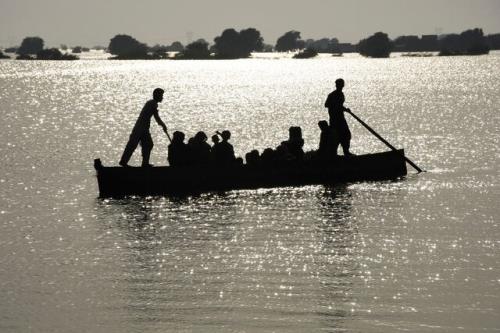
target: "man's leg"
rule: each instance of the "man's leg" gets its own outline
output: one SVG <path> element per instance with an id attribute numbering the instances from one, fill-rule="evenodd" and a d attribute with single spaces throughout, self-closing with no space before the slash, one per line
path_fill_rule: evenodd
<path id="1" fill-rule="evenodd" d="M 340 134 L 339 129 L 331 125 L 330 124 L 330 129 L 332 137 L 331 147 L 329 147 L 331 150 L 331 152 L 330 152 L 334 157 L 338 155 L 337 154 L 338 147 L 341 143 L 340 138 Z"/>
<path id="2" fill-rule="evenodd" d="M 139 143 L 140 139 L 140 137 L 133 133 L 130 136 L 123 153 L 119 163 L 120 165 L 125 166 L 127 165 L 134 151 Z"/>
<path id="3" fill-rule="evenodd" d="M 151 136 L 149 132 L 147 132 L 142 135 L 140 141 L 142 153 L 142 166 L 150 166 L 150 163 L 149 163 L 151 151 L 153 147 L 153 142 Z"/>
<path id="4" fill-rule="evenodd" d="M 343 132 L 342 135 L 341 143 L 345 157 L 346 156 L 352 155 L 349 150 L 350 149 L 351 133 L 348 127 L 346 127 Z"/>

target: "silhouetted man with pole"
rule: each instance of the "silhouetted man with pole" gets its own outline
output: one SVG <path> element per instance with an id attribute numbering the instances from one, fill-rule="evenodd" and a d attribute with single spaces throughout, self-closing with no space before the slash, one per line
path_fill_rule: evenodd
<path id="1" fill-rule="evenodd" d="M 151 117 L 154 117 L 159 126 L 161 126 L 163 130 L 168 136 L 166 124 L 161 119 L 158 112 L 158 103 L 163 101 L 164 90 L 160 88 L 156 88 L 153 92 L 153 99 L 147 102 L 142 109 L 133 129 L 119 163 L 122 167 L 129 167 L 128 162 L 137 146 L 140 142 L 142 154 L 142 167 L 149 167 L 153 166 L 149 162 L 151 151 L 153 147 L 153 143 L 149 129 L 150 129 L 150 125 Z"/>
<path id="2" fill-rule="evenodd" d="M 340 78 L 335 81 L 336 89 L 328 95 L 325 105 L 328 109 L 330 124 L 331 129 L 334 131 L 335 141 L 334 150 L 336 153 L 339 142 L 341 144 L 345 156 L 354 155 L 349 150 L 350 146 L 351 134 L 348 125 L 344 116 L 344 112 L 350 112 L 350 109 L 344 107 L 345 96 L 342 91 L 344 86 L 344 80 Z"/>

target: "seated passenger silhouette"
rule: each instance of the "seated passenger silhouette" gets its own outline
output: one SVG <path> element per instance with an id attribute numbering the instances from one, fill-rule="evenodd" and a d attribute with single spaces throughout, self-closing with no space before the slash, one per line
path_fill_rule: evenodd
<path id="1" fill-rule="evenodd" d="M 303 145 L 304 147 L 304 141 L 302 137 L 302 131 L 300 127 L 290 127 L 289 130 L 289 138 L 287 142 L 286 140 L 286 145 L 288 149 L 288 151 L 295 159 L 300 161 L 303 160 L 304 156 Z"/>
<path id="2" fill-rule="evenodd" d="M 213 143 L 213 144 L 212 148 L 216 146 L 220 143 L 220 139 L 218 135 L 219 134 L 215 134 L 213 135 L 212 135 L 211 139 Z"/>
<path id="3" fill-rule="evenodd" d="M 262 154 L 261 155 L 261 163 L 266 166 L 271 166 L 275 164 L 276 158 L 276 152 L 271 148 L 265 148 Z"/>
<path id="4" fill-rule="evenodd" d="M 189 162 L 188 157 L 189 159 L 188 153 L 189 154 L 187 145 L 184 142 L 185 137 L 184 133 L 176 130 L 173 134 L 172 142 L 168 147 L 168 161 L 170 166 L 186 166 Z"/>
<path id="5" fill-rule="evenodd" d="M 199 131 L 194 137 L 190 144 L 190 148 L 194 164 L 208 164 L 211 158 L 210 155 L 211 148 L 207 141 L 208 137 L 203 131 Z"/>
<path id="6" fill-rule="evenodd" d="M 216 153 L 218 149 L 220 143 L 220 139 L 218 134 L 213 134 L 215 135 L 212 135 L 211 139 L 213 143 L 213 147 L 212 145 L 211 150 L 210 162 L 213 164 L 215 164 L 216 157 L 215 157 L 217 153 Z"/>
<path id="7" fill-rule="evenodd" d="M 252 150 L 245 155 L 246 165 L 254 167 L 260 165 L 260 158 L 259 151 L 257 150 Z"/>
<path id="8" fill-rule="evenodd" d="M 289 147 L 289 143 L 288 141 L 284 141 L 273 151 L 274 159 L 274 164 L 279 165 L 283 165 L 295 160 L 296 160 L 296 157 L 290 151 Z"/>
<path id="9" fill-rule="evenodd" d="M 165 133 L 167 133 L 167 127 L 161 119 L 158 112 L 158 103 L 162 102 L 163 98 L 164 90 L 156 87 L 153 92 L 153 99 L 146 102 L 139 115 L 125 148 L 119 163 L 122 167 L 128 167 L 128 163 L 132 155 L 138 144 L 141 144 L 142 158 L 142 167 L 148 167 L 153 166 L 149 163 L 151 151 L 153 147 L 153 143 L 150 132 L 150 123 L 151 117 L 154 117 L 156 121 L 162 128 Z"/>
<path id="10" fill-rule="evenodd" d="M 235 163 L 235 159 L 234 149 L 232 145 L 228 142 L 231 136 L 231 131 L 225 130 L 221 133 L 222 141 L 218 145 L 214 155 L 216 164 L 222 166 L 226 166 L 231 165 Z"/>
<path id="11" fill-rule="evenodd" d="M 321 131 L 318 152 L 318 157 L 322 160 L 328 160 L 333 158 L 337 155 L 336 148 L 336 144 L 334 136 L 334 132 L 325 120 L 318 121 L 318 125 Z"/>

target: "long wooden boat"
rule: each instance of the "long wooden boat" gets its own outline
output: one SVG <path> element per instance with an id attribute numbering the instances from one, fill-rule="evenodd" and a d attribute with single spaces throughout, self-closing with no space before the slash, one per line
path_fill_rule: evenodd
<path id="1" fill-rule="evenodd" d="M 320 184 L 329 185 L 345 182 L 394 179 L 407 174 L 404 150 L 398 150 L 385 152 L 347 157 L 340 157 L 333 161 L 327 162 L 306 162 L 272 166 L 251 166 L 245 165 L 226 168 L 211 166 L 172 167 L 166 166 L 144 168 L 140 167 L 109 167 L 103 166 L 100 159 L 94 160 L 94 166 L 96 170 L 100 197 L 119 197 L 131 195 L 145 196 L 196 193 L 211 191 L 220 191 L 238 189 L 249 189 Z"/>

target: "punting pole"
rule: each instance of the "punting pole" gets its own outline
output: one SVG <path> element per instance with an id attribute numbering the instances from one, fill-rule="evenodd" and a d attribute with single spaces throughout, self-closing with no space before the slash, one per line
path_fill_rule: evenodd
<path id="1" fill-rule="evenodd" d="M 382 137 L 374 130 L 362 120 L 351 111 L 346 111 L 349 113 L 362 125 L 371 133 L 375 136 L 387 146 L 391 149 L 395 151 L 397 151 L 397 149 L 393 146 L 386 140 Z M 405 160 L 414 168 L 419 172 L 419 173 L 424 171 L 420 168 L 413 162 L 408 158 L 404 155 Z"/>

